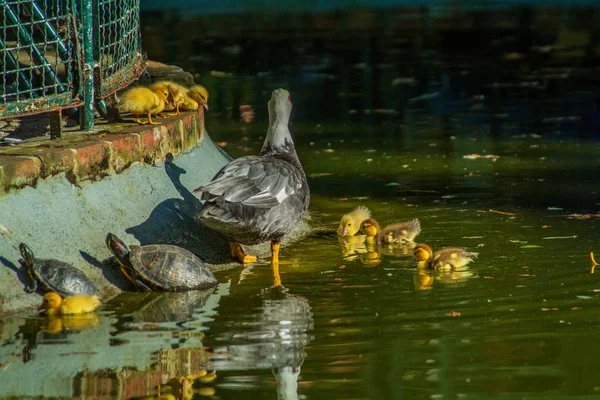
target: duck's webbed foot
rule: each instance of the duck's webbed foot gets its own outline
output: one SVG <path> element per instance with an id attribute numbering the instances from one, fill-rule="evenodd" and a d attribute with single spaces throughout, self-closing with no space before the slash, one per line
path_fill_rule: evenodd
<path id="1" fill-rule="evenodd" d="M 241 262 L 245 264 L 256 262 L 257 262 L 257 257 L 255 256 L 246 254 L 238 243 L 234 242 L 230 242 L 231 253 L 233 257 L 237 259 Z"/>
<path id="2" fill-rule="evenodd" d="M 273 287 L 277 287 L 281 285 L 281 280 L 279 272 L 279 255 L 280 243 L 271 242 L 271 251 L 272 257 L 271 261 L 273 273 Z"/>

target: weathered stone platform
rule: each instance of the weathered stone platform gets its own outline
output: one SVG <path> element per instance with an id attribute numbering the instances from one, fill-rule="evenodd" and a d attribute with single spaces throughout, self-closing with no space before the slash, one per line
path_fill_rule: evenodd
<path id="1" fill-rule="evenodd" d="M 183 114 L 179 117 L 160 119 L 161 125 L 140 126 L 133 122 L 97 126 L 96 132 L 67 134 L 63 139 L 33 138 L 17 146 L 0 149 L 0 314 L 37 305 L 40 301 L 40 294 L 27 294 L 23 290 L 30 280 L 19 264 L 18 244 L 25 241 L 39 258 L 54 258 L 72 263 L 92 279 L 103 295 L 107 297 L 131 288 L 117 268 L 109 262 L 111 255 L 103 243 L 107 232 L 113 232 L 128 244 L 166 243 L 179 245 L 199 255 L 214 269 L 238 266 L 231 263 L 228 244 L 213 232 L 197 223 L 194 217 L 201 204 L 191 191 L 210 180 L 221 167 L 230 161 L 230 157 L 214 144 L 204 129 L 203 109 Z M 268 246 L 264 245 L 251 250 L 260 256 L 268 255 Z M 297 232 L 307 231 L 303 224 Z"/>

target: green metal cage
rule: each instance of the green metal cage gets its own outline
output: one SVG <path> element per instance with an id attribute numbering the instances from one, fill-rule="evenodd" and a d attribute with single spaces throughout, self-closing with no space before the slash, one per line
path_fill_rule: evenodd
<path id="1" fill-rule="evenodd" d="M 139 28 L 139 0 L 0 0 L 0 66 L 2 70 L 2 81 L 0 87 L 0 118 L 55 111 L 59 118 L 51 118 L 58 126 L 51 131 L 60 133 L 60 110 L 81 107 L 79 115 L 82 129 L 88 130 L 93 127 L 94 107 L 103 104 L 101 100 L 134 81 L 145 70 L 145 62 L 142 55 Z"/>

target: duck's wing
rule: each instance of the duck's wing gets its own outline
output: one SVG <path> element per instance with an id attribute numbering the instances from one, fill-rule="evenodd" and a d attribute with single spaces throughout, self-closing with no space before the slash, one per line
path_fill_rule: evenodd
<path id="1" fill-rule="evenodd" d="M 224 167 L 217 173 L 211 182 L 194 190 L 194 192 L 203 192 L 202 199 L 219 204 L 223 202 L 232 203 L 237 203 L 256 208 L 270 208 L 282 203 L 287 198 L 298 191 L 302 186 L 302 181 L 299 177 L 297 167 L 283 160 L 277 158 L 249 156 L 237 159 Z"/>

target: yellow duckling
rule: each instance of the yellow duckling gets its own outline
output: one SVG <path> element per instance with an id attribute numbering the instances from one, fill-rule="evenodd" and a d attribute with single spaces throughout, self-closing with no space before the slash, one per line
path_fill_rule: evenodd
<path id="1" fill-rule="evenodd" d="M 445 248 L 433 253 L 432 249 L 427 244 L 417 244 L 413 251 L 413 256 L 418 268 L 430 268 L 438 270 L 454 270 L 465 266 L 475 259 L 479 254 L 475 252 L 469 252 L 462 248 Z"/>
<path id="2" fill-rule="evenodd" d="M 367 207 L 363 206 L 357 206 L 349 213 L 343 215 L 336 233 L 340 236 L 354 236 L 359 230 L 363 221 L 371 217 L 371 212 Z"/>
<path id="3" fill-rule="evenodd" d="M 209 109 L 208 104 L 209 94 L 205 87 L 201 85 L 194 85 L 188 89 L 188 96 L 192 99 L 196 101 L 198 105 L 202 105 L 207 111 Z"/>
<path id="4" fill-rule="evenodd" d="M 169 93 L 167 86 L 153 89 L 141 86 L 137 86 L 128 90 L 121 95 L 118 102 L 118 107 L 120 112 L 129 112 L 135 116 L 137 124 L 146 124 L 140 121 L 140 115 L 145 114 L 147 115 L 147 124 L 160 124 L 157 122 L 153 122 L 151 118 L 151 114 L 158 114 L 163 111 L 164 108 L 168 101 Z"/>
<path id="5" fill-rule="evenodd" d="M 101 305 L 100 299 L 95 295 L 75 295 L 64 299 L 58 294 L 54 292 L 49 292 L 44 295 L 42 304 L 38 308 L 38 310 L 45 310 L 47 315 L 61 315 L 80 314 L 92 312 Z"/>
<path id="6" fill-rule="evenodd" d="M 362 222 L 360 229 L 361 233 L 367 236 L 368 241 L 382 242 L 388 244 L 404 244 L 413 242 L 414 238 L 421 232 L 420 221 L 417 219 L 401 222 L 388 225 L 382 229 L 376 220 L 372 218 L 370 218 Z"/>
<path id="7" fill-rule="evenodd" d="M 169 100 L 164 110 L 167 111 L 175 111 L 175 113 L 170 116 L 180 116 L 180 109 L 191 110 L 198 110 L 198 103 L 188 96 L 188 89 L 180 84 L 170 81 L 159 81 L 151 85 L 150 88 L 159 88 L 166 87 L 169 92 Z"/>

